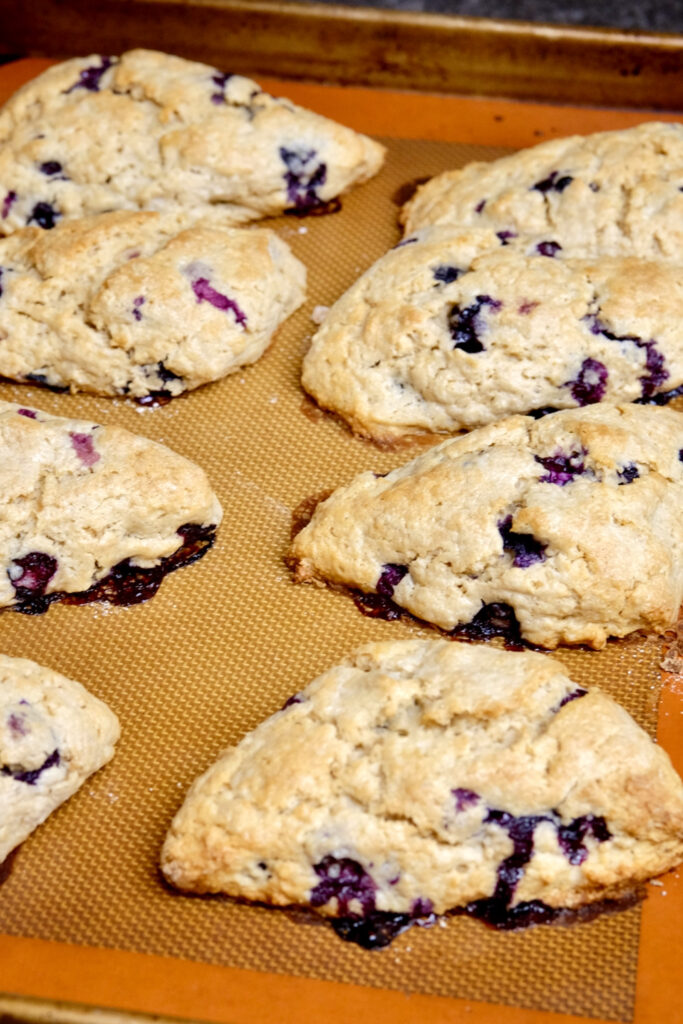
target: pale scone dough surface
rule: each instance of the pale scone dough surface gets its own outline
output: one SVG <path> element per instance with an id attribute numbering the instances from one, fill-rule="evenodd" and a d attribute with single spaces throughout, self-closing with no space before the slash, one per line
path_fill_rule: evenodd
<path id="1" fill-rule="evenodd" d="M 683 244 L 683 124 L 654 122 L 627 129 L 552 140 L 489 163 L 474 162 L 459 170 L 442 173 L 420 188 L 401 212 L 407 235 L 426 225 L 449 223 L 463 228 L 478 226 L 515 234 L 540 235 L 588 258 L 605 255 L 651 258 L 682 258 Z"/>
<path id="2" fill-rule="evenodd" d="M 261 357 L 276 330 L 304 299 L 306 270 L 273 230 L 186 226 L 184 215 L 121 211 L 60 223 L 50 232 L 30 227 L 0 240 L 0 376 L 108 395 L 174 395 L 221 377 Z"/>
<path id="3" fill-rule="evenodd" d="M 670 409 L 633 405 L 594 405 L 581 409 L 558 412 L 542 418 L 512 417 L 447 441 L 383 477 L 365 471 L 318 506 L 310 523 L 294 538 L 290 554 L 300 580 L 320 580 L 383 596 L 416 616 L 449 631 L 485 614 L 487 606 L 504 604 L 513 610 L 524 640 L 547 647 L 582 643 L 600 649 L 609 636 L 623 636 L 637 629 L 661 632 L 675 623 L 683 597 L 683 415 Z"/>
<path id="4" fill-rule="evenodd" d="M 238 75 L 224 74 L 207 65 L 158 52 L 138 49 L 113 57 L 94 55 L 76 58 L 54 66 L 19 90 L 0 112 L 0 232 L 9 233 L 30 224 L 49 229 L 60 220 L 120 209 L 191 208 L 194 214 L 234 223 L 292 210 L 302 214 L 318 209 L 353 185 L 369 178 L 379 170 L 385 154 L 382 145 L 326 118 L 264 93 L 255 82 Z"/>
<path id="5" fill-rule="evenodd" d="M 110 709 L 78 683 L 32 661 L 0 655 L 0 862 L 38 826 L 57 807 L 72 795 L 90 775 L 111 759 L 119 733 L 118 720 Z"/>
<path id="6" fill-rule="evenodd" d="M 2 402 L 0 406 L 0 489 L 2 496 L 0 519 L 0 606 L 10 606 L 49 598 L 51 594 L 84 593 L 123 561 L 139 567 L 153 567 L 179 550 L 187 533 L 211 532 L 221 521 L 221 507 L 202 469 L 170 449 L 118 427 L 52 416 L 42 411 Z"/>
<path id="7" fill-rule="evenodd" d="M 683 274 L 678 263 L 620 257 L 589 261 L 565 257 L 561 247 L 543 237 L 508 239 L 489 229 L 462 230 L 448 225 L 425 228 L 378 260 L 333 306 L 314 337 L 303 364 L 302 383 L 321 405 L 341 415 L 359 433 L 384 443 L 418 432 L 446 433 L 481 426 L 511 414 L 584 405 L 599 401 L 646 401 L 683 385 Z"/>
<path id="8" fill-rule="evenodd" d="M 195 892 L 220 892 L 279 905 L 307 904 L 328 917 L 368 916 L 380 912 L 421 916 L 494 899 L 502 912 L 536 900 L 550 907 L 574 907 L 623 893 L 638 882 L 670 868 L 683 856 L 683 787 L 668 758 L 617 703 L 600 691 L 579 688 L 551 657 L 439 640 L 409 640 L 369 644 L 310 684 L 221 758 L 194 783 L 172 824 L 162 852 L 162 869 L 172 885 Z"/>

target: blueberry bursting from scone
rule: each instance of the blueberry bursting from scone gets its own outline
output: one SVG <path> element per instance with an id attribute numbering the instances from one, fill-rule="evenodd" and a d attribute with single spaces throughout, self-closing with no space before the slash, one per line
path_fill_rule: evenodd
<path id="1" fill-rule="evenodd" d="M 382 947 L 413 924 L 428 925 L 447 912 L 467 915 L 504 930 L 616 909 L 637 899 L 643 881 L 674 866 L 683 856 L 683 786 L 665 754 L 614 701 L 598 690 L 578 686 L 551 657 L 437 640 L 369 644 L 315 680 L 218 760 L 191 788 L 168 833 L 160 861 L 168 882 L 187 892 L 214 892 L 279 905 L 302 905 L 329 919 L 339 936 L 368 948 Z"/>
<path id="2" fill-rule="evenodd" d="M 597 404 L 535 418 L 516 416 L 443 443 L 387 475 L 364 472 L 318 505 L 310 521 L 294 538 L 289 558 L 299 582 L 322 581 L 351 590 L 362 612 L 393 620 L 404 610 L 454 636 L 489 637 L 503 635 L 509 640 L 552 648 L 563 643 L 603 647 L 610 636 L 621 637 L 638 629 L 662 633 L 676 621 L 683 597 L 683 528 L 679 511 L 683 503 L 683 414 L 670 409 L 636 405 L 610 406 Z"/>
<path id="3" fill-rule="evenodd" d="M 0 451 L 3 455 L 3 501 L 0 505 L 0 562 L 6 569 L 0 576 L 0 605 L 30 614 L 45 612 L 54 601 L 78 605 L 98 600 L 124 605 L 145 601 L 156 593 L 165 575 L 202 557 L 213 544 L 222 511 L 202 469 L 169 449 L 121 429 L 54 417 L 40 411 L 0 402 Z"/>

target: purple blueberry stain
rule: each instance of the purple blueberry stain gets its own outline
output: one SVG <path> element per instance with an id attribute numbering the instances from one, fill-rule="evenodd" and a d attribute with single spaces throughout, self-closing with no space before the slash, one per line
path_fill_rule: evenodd
<path id="1" fill-rule="evenodd" d="M 433 903 L 430 898 L 418 897 L 413 901 L 410 913 L 413 918 L 423 918 L 431 916 L 434 912 Z"/>
<path id="2" fill-rule="evenodd" d="M 382 571 L 376 585 L 376 593 L 382 596 L 391 598 L 398 583 L 409 573 L 408 566 L 390 563 L 382 566 Z"/>
<path id="3" fill-rule="evenodd" d="M 288 698 L 282 706 L 281 710 L 283 711 L 294 705 L 298 704 L 303 703 L 304 699 L 300 693 L 296 693 Z"/>
<path id="4" fill-rule="evenodd" d="M 246 330 L 247 317 L 236 302 L 213 288 L 208 279 L 203 276 L 192 280 L 192 288 L 198 303 L 207 302 L 215 308 L 225 312 L 231 312 L 234 316 L 237 324 Z"/>
<path id="5" fill-rule="evenodd" d="M 576 689 L 565 695 L 554 710 L 556 712 L 560 710 L 565 706 L 575 700 L 587 695 L 588 691 L 581 687 L 577 687 Z"/>
<path id="6" fill-rule="evenodd" d="M 474 209 L 477 214 L 481 214 L 485 207 L 487 200 L 483 198 L 475 207 Z"/>
<path id="7" fill-rule="evenodd" d="M 56 558 L 43 552 L 33 551 L 20 558 L 13 559 L 8 570 L 8 575 L 18 599 L 38 597 L 43 595 L 48 584 L 57 571 L 58 563 Z"/>
<path id="8" fill-rule="evenodd" d="M 541 304 L 536 300 L 524 300 L 518 308 L 518 313 L 521 315 L 528 315 Z"/>
<path id="9" fill-rule="evenodd" d="M 474 303 L 464 309 L 456 304 L 450 310 L 448 316 L 448 327 L 454 343 L 454 349 L 459 349 L 471 354 L 478 353 L 484 351 L 485 347 L 479 335 L 485 330 L 482 313 L 483 309 L 487 307 L 494 313 L 499 311 L 502 307 L 502 302 L 487 295 L 477 295 Z"/>
<path id="10" fill-rule="evenodd" d="M 637 335 L 628 334 L 624 335 L 618 335 L 609 329 L 605 323 L 599 318 L 599 314 L 588 314 L 583 319 L 587 324 L 592 334 L 602 336 L 612 341 L 635 344 L 638 349 L 644 349 L 646 353 L 645 372 L 639 379 L 643 399 L 651 398 L 656 390 L 662 387 L 670 375 L 665 366 L 665 357 L 658 349 L 656 340 L 652 339 L 645 341 Z"/>
<path id="11" fill-rule="evenodd" d="M 217 105 L 225 104 L 226 102 L 224 92 L 226 84 L 232 75 L 228 73 L 222 73 L 218 71 L 211 76 L 211 80 L 218 91 L 214 91 L 211 96 L 211 102 Z"/>
<path id="12" fill-rule="evenodd" d="M 52 229 L 61 215 L 58 210 L 49 203 L 45 201 L 41 201 L 35 204 L 27 220 L 27 224 L 34 222 L 40 227 L 47 230 Z"/>
<path id="13" fill-rule="evenodd" d="M 503 246 L 508 245 L 510 240 L 518 237 L 517 232 L 507 229 L 505 229 L 500 231 L 496 232 L 497 237 Z"/>
<path id="14" fill-rule="evenodd" d="M 17 737 L 21 736 L 25 736 L 31 731 L 27 724 L 25 715 L 12 712 L 7 719 L 7 724 L 9 729 L 13 736 Z"/>
<path id="15" fill-rule="evenodd" d="M 315 908 L 325 906 L 331 899 L 336 899 L 338 915 L 342 917 L 347 916 L 366 916 L 375 910 L 376 885 L 372 878 L 358 862 L 349 858 L 337 858 L 329 854 L 313 867 L 321 881 L 311 890 L 309 899 L 310 905 Z M 351 906 L 354 902 L 361 907 L 361 913 L 351 911 Z"/>
<path id="16" fill-rule="evenodd" d="M 461 812 L 479 802 L 481 798 L 476 792 L 466 788 L 460 787 L 450 790 L 455 799 L 455 808 L 457 812 Z"/>
<path id="17" fill-rule="evenodd" d="M 93 466 L 101 457 L 94 447 L 92 434 L 76 433 L 69 433 L 72 447 L 81 462 L 87 467 Z"/>
<path id="18" fill-rule="evenodd" d="M 401 610 L 399 606 L 395 604 L 391 598 L 377 593 L 373 593 L 355 592 L 353 596 L 354 602 L 359 611 L 368 617 L 381 619 L 387 621 L 395 621 L 401 617 Z"/>
<path id="19" fill-rule="evenodd" d="M 50 383 L 47 376 L 45 374 L 38 372 L 33 372 L 26 375 L 24 379 L 30 382 L 45 386 L 49 390 L 55 393 L 66 393 L 70 388 L 66 385 L 55 385 Z"/>
<path id="20" fill-rule="evenodd" d="M 141 321 L 143 316 L 141 311 L 141 307 L 146 301 L 145 297 L 141 296 L 137 296 L 133 301 L 132 314 L 136 321 Z"/>
<path id="21" fill-rule="evenodd" d="M 536 245 L 536 253 L 542 256 L 554 258 L 558 252 L 562 250 L 562 246 L 556 241 L 549 240 L 547 241 L 542 241 Z"/>
<path id="22" fill-rule="evenodd" d="M 503 550 L 513 555 L 513 567 L 526 568 L 546 560 L 545 550 L 547 545 L 537 540 L 532 534 L 512 532 L 512 515 L 498 523 L 498 529 L 503 541 Z"/>
<path id="23" fill-rule="evenodd" d="M 589 814 L 577 818 L 567 825 L 558 825 L 557 829 L 559 846 L 571 865 L 579 865 L 583 863 L 589 854 L 585 844 L 585 840 L 589 835 L 601 843 L 611 839 L 611 834 L 603 817 Z"/>
<path id="24" fill-rule="evenodd" d="M 44 161 L 39 166 L 39 170 L 46 176 L 53 177 L 61 173 L 63 169 L 61 163 L 57 161 Z"/>
<path id="25" fill-rule="evenodd" d="M 535 460 L 547 471 L 546 475 L 539 477 L 539 483 L 550 483 L 560 486 L 564 486 L 574 480 L 575 476 L 587 473 L 584 460 L 587 453 L 585 449 L 567 454 L 559 449 L 554 455 L 545 457 L 539 456 L 534 456 Z"/>
<path id="26" fill-rule="evenodd" d="M 433 270 L 434 279 L 439 283 L 450 284 L 457 280 L 464 272 L 463 270 L 452 265 L 440 265 Z"/>
<path id="27" fill-rule="evenodd" d="M 37 419 L 37 415 L 35 411 L 30 409 L 25 408 L 21 408 L 17 410 L 18 414 L 34 420 Z"/>
<path id="28" fill-rule="evenodd" d="M 327 167 L 325 163 L 316 159 L 317 153 L 316 149 L 306 150 L 304 148 L 292 149 L 283 146 L 278 149 L 280 157 L 287 169 L 284 175 L 288 200 L 292 205 L 295 211 L 305 213 L 316 207 L 324 205 L 318 193 L 318 189 L 325 184 L 327 176 Z"/>
<path id="29" fill-rule="evenodd" d="M 585 358 L 576 377 L 567 382 L 564 386 L 569 387 L 573 399 L 580 407 L 600 402 L 604 396 L 607 385 L 608 375 L 607 367 L 601 362 L 592 358 Z"/>
<path id="30" fill-rule="evenodd" d="M 46 759 L 40 767 L 30 770 L 25 770 L 4 765 L 1 770 L 2 774 L 11 776 L 14 779 L 29 785 L 35 785 L 41 774 L 48 769 L 60 764 L 61 760 L 59 752 L 56 748 Z"/>
<path id="31" fill-rule="evenodd" d="M 543 194 L 553 191 L 561 193 L 570 185 L 573 180 L 572 176 L 566 175 L 558 177 L 560 171 L 554 170 L 546 178 L 535 183 L 531 188 Z"/>
<path id="32" fill-rule="evenodd" d="M 612 836 L 603 817 L 587 815 L 575 819 L 567 825 L 562 825 L 556 811 L 541 815 L 515 816 L 506 811 L 490 809 L 484 820 L 484 824 L 493 823 L 506 830 L 513 845 L 512 853 L 498 865 L 496 887 L 492 896 L 469 903 L 465 908 L 465 914 L 478 918 L 497 928 L 506 929 L 519 927 L 550 920 L 559 912 L 537 900 L 519 903 L 515 908 L 510 906 L 516 887 L 524 874 L 524 870 L 533 855 L 535 829 L 541 822 L 550 822 L 555 826 L 560 848 L 571 864 L 582 864 L 588 855 L 584 840 L 590 835 L 598 842 L 606 842 Z"/>
<path id="33" fill-rule="evenodd" d="M 96 92 L 100 90 L 101 79 L 104 74 L 113 64 L 112 58 L 107 56 L 101 56 L 101 63 L 99 66 L 91 65 L 80 72 L 78 81 L 73 84 L 69 89 L 65 90 L 66 95 L 74 91 L 81 88 L 91 92 Z"/>
<path id="34" fill-rule="evenodd" d="M 469 639 L 486 640 L 499 636 L 505 638 L 508 644 L 516 646 L 521 645 L 521 629 L 514 610 L 510 605 L 503 602 L 494 602 L 486 603 L 482 602 L 482 606 L 470 621 L 457 624 L 448 634 L 452 636 L 463 636 Z"/>
<path id="35" fill-rule="evenodd" d="M 415 237 L 409 237 L 409 238 L 401 240 L 397 245 L 392 248 L 396 249 L 403 247 L 410 244 L 417 243 L 418 239 Z"/>
<path id="36" fill-rule="evenodd" d="M 665 366 L 665 357 L 658 349 L 655 340 L 650 340 L 638 346 L 646 348 L 646 367 L 647 373 L 639 378 L 643 398 L 650 398 L 657 389 L 663 385 L 670 375 Z"/>
<path id="37" fill-rule="evenodd" d="M 629 484 L 639 478 L 640 474 L 637 466 L 633 462 L 625 465 L 616 472 L 619 479 L 619 486 Z"/>
<path id="38" fill-rule="evenodd" d="M 11 189 L 5 196 L 2 203 L 2 219 L 7 218 L 13 205 L 17 199 L 17 193 Z"/>

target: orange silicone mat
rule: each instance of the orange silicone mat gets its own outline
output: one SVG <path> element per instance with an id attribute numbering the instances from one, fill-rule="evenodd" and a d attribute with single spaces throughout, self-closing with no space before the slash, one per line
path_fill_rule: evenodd
<path id="1" fill-rule="evenodd" d="M 379 622 L 361 617 L 347 597 L 293 584 L 283 562 L 293 510 L 302 499 L 330 488 L 368 467 L 380 473 L 406 460 L 408 453 L 383 452 L 357 439 L 306 401 L 297 383 L 301 356 L 315 327 L 309 317 L 314 305 L 331 303 L 369 264 L 398 239 L 395 197 L 407 182 L 474 159 L 496 157 L 504 146 L 529 143 L 553 134 L 633 123 L 634 117 L 613 112 L 568 112 L 528 105 L 425 97 L 424 117 L 415 96 L 265 83 L 361 129 L 370 115 L 375 129 L 391 136 L 387 166 L 375 180 L 344 198 L 341 213 L 301 221 L 283 218 L 274 225 L 309 267 L 308 302 L 282 330 L 259 364 L 153 411 L 123 401 L 60 395 L 8 384 L 0 385 L 0 398 L 125 427 L 167 444 L 205 466 L 226 512 L 216 545 L 201 562 L 168 578 L 153 601 L 131 609 L 54 607 L 42 618 L 0 615 L 0 642 L 5 653 L 34 658 L 80 680 L 118 712 L 124 732 L 115 760 L 22 846 L 0 891 L 0 982 L 11 992 L 91 1001 L 92 981 L 79 983 L 77 964 L 89 962 L 80 946 L 115 951 L 101 959 L 100 1002 L 209 1019 L 256 1020 L 259 1014 L 241 1001 L 222 1018 L 208 1001 L 141 1003 L 146 967 L 189 960 L 198 991 L 209 976 L 198 965 L 217 968 L 226 986 L 262 987 L 257 972 L 303 982 L 296 1020 L 313 1020 L 321 981 L 344 993 L 380 989 L 388 1013 L 393 993 L 439 998 L 455 1012 L 463 1000 L 609 1020 L 630 1020 L 638 1016 L 638 957 L 644 955 L 640 907 L 573 928 L 539 928 L 516 934 L 498 934 L 460 917 L 429 930 L 413 929 L 384 951 L 368 953 L 338 940 L 327 926 L 303 924 L 296 915 L 221 899 L 182 897 L 161 885 L 155 863 L 167 824 L 194 775 L 319 672 L 364 640 L 430 633 L 416 624 Z M 557 654 L 579 683 L 601 683 L 652 733 L 656 726 L 662 643 L 638 637 L 610 644 L 604 652 L 562 651 Z M 131 961 L 137 1004 L 125 992 L 110 992 L 103 975 L 115 973 L 122 952 L 148 955 Z M 675 876 L 652 890 L 645 910 L 674 898 Z M 70 960 L 76 970 L 46 991 L 45 979 Z M 678 716 L 680 696 L 672 688 L 664 715 Z M 47 974 L 27 964 L 34 955 L 44 959 Z M 6 82 L 23 70 L 17 66 L 3 69 Z M 681 734 L 665 722 L 678 746 Z"/>

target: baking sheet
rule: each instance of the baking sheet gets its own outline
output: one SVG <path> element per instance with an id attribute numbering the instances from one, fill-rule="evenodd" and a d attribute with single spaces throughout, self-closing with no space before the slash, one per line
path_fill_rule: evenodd
<path id="1" fill-rule="evenodd" d="M 0 384 L 0 398 L 103 423 L 116 423 L 163 443 L 204 465 L 223 505 L 225 516 L 215 547 L 200 563 L 169 576 L 152 602 L 127 609 L 106 606 L 54 607 L 43 617 L 0 614 L 0 645 L 6 653 L 32 657 L 80 680 L 120 715 L 123 735 L 115 759 L 22 847 L 0 892 L 0 929 L 9 934 L 186 958 L 230 966 L 416 992 L 628 1020 L 633 1010 L 640 911 L 639 907 L 574 928 L 546 927 L 515 934 L 496 933 L 474 921 L 454 917 L 431 929 L 414 928 L 383 952 L 368 952 L 340 941 L 328 926 L 303 923 L 292 914 L 215 897 L 190 897 L 171 892 L 157 874 L 158 852 L 170 819 L 195 775 L 321 671 L 365 640 L 431 633 L 412 622 L 390 623 L 364 618 L 347 596 L 294 584 L 284 564 L 293 511 L 304 498 L 340 484 L 364 468 L 384 472 L 410 458 L 410 451 L 386 452 L 356 438 L 306 400 L 298 384 L 301 357 L 315 327 L 309 316 L 314 305 L 331 303 L 369 263 L 398 240 L 395 199 L 406 182 L 470 160 L 501 155 L 501 149 L 412 141 L 393 141 L 387 167 L 377 179 L 344 199 L 341 213 L 303 220 L 283 217 L 273 224 L 310 269 L 309 298 L 257 365 L 154 410 L 144 409 L 128 401 L 55 394 L 18 385 Z M 564 650 L 557 654 L 579 684 L 601 683 L 652 733 L 655 725 L 661 641 L 638 637 L 610 644 L 603 653 Z"/>

